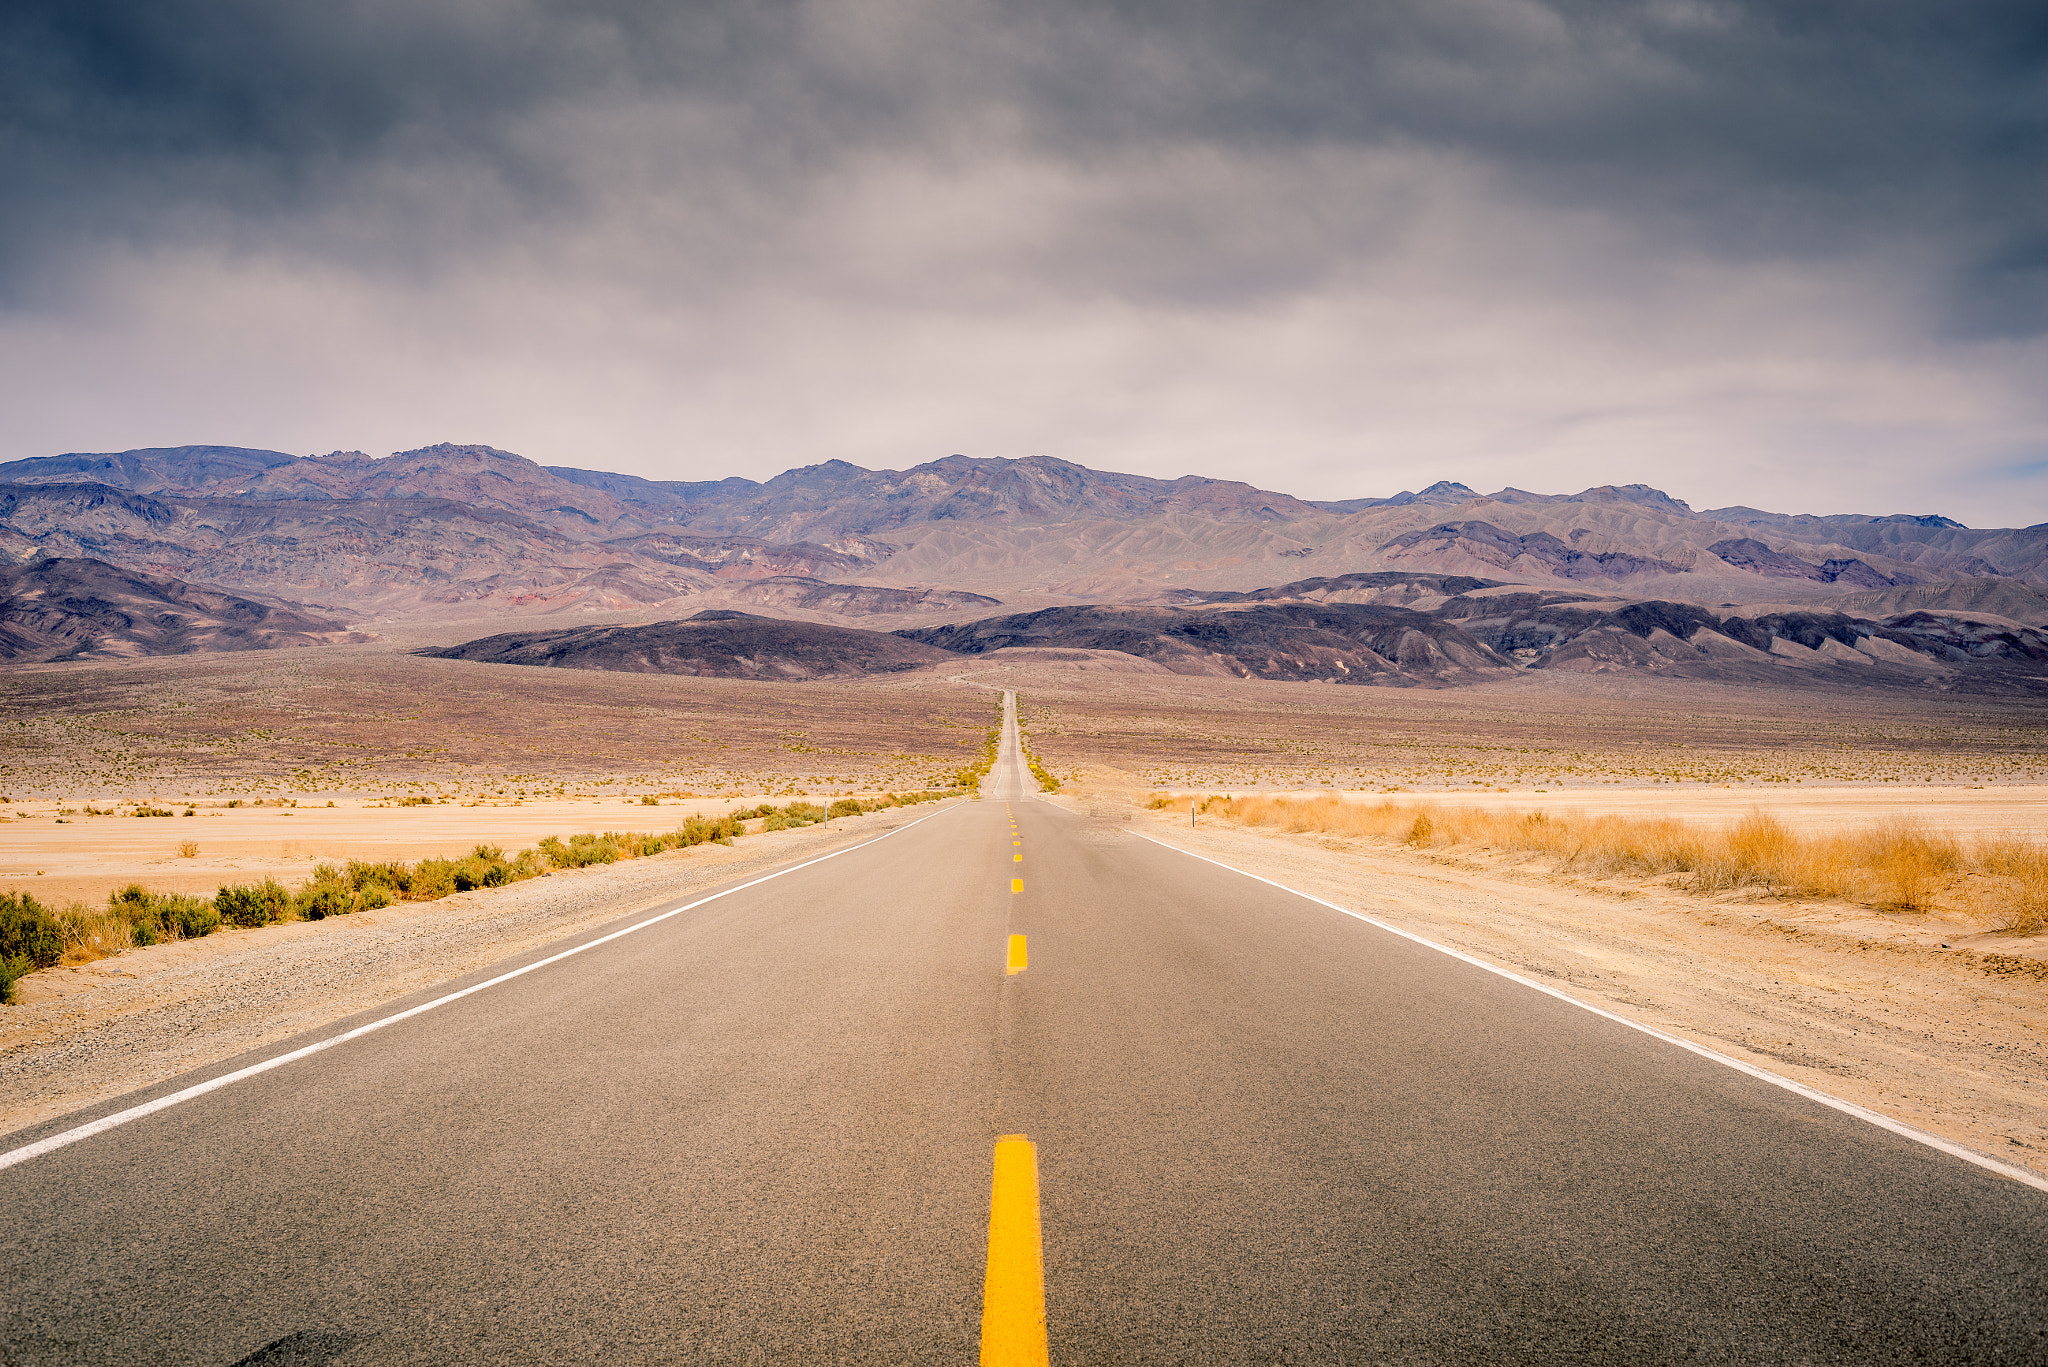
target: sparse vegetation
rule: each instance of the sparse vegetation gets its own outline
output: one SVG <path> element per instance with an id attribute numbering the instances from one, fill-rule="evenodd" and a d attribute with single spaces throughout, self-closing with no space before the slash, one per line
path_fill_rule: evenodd
<path id="1" fill-rule="evenodd" d="M 497 887 L 550 872 L 647 857 L 707 843 L 729 844 L 746 831 L 745 821 L 759 819 L 764 831 L 800 827 L 827 820 L 938 800 L 955 794 L 934 790 L 835 800 L 829 807 L 802 801 L 737 811 L 718 817 L 690 816 L 676 829 L 662 833 L 610 832 L 544 838 L 533 848 L 508 856 L 502 848 L 482 843 L 460 858 L 317 865 L 305 883 L 293 891 L 273 879 L 246 885 L 221 885 L 212 899 L 150 891 L 134 883 L 112 894 L 105 909 L 78 904 L 52 913 L 27 896 L 0 898 L 0 977 L 10 1001 L 13 981 L 36 968 L 91 962 L 137 947 L 210 934 L 223 927 L 254 928 L 297 920 L 319 920 L 407 902 L 432 901 L 458 892 Z M 179 853 L 196 856 L 197 845 L 186 841 Z"/>
<path id="2" fill-rule="evenodd" d="M 854 816 L 891 808 L 939 800 L 954 795 L 942 790 L 897 794 L 887 794 L 875 799 L 844 798 L 835 800 L 826 806 L 800 801 L 779 808 L 772 805 L 763 805 L 734 812 L 730 816 L 737 821 L 762 819 L 764 832 L 817 824 L 831 818 Z"/>
<path id="3" fill-rule="evenodd" d="M 2013 933 L 2034 934 L 2048 928 L 2048 848 L 2014 838 L 1980 843 L 1973 853 L 1951 838 L 1904 818 L 1845 834 L 1801 835 L 1767 813 L 1755 812 L 1724 830 L 1674 820 L 1607 816 L 1554 816 L 1539 810 L 1472 809 L 1390 801 L 1363 804 L 1329 796 L 1303 799 L 1251 796 L 1175 797 L 1161 794 L 1148 803 L 1153 809 L 1198 810 L 1245 824 L 1287 831 L 1380 839 L 1427 851 L 1464 847 L 1549 856 L 1560 873 L 1590 876 L 1673 876 L 1673 883 L 1701 895 L 1746 888 L 1777 895 L 1852 900 L 1888 911 L 1921 912 L 1943 905 L 2002 907 Z"/>
<path id="4" fill-rule="evenodd" d="M 1057 792 L 1060 786 L 1059 781 L 1047 770 L 1042 765 L 1028 747 L 1024 745 L 1020 733 L 1020 749 L 1027 766 L 1038 782 L 1042 792 Z"/>
<path id="5" fill-rule="evenodd" d="M 2007 929 L 2016 935 L 2036 935 L 2048 930 L 2048 848 L 2016 837 L 2006 836 L 1980 842 L 1975 852 L 1977 862 L 1989 873 L 2005 881 L 2004 909 Z"/>
<path id="6" fill-rule="evenodd" d="M 222 918 L 214 902 L 183 894 L 154 894 L 138 885 L 132 884 L 109 896 L 109 912 L 128 923 L 132 944 L 147 945 L 169 940 L 207 935 L 220 927 Z"/>
<path id="7" fill-rule="evenodd" d="M 55 965 L 61 958 L 64 947 L 61 931 L 54 917 L 29 894 L 0 893 L 0 1003 L 13 1001 L 14 982 L 31 971 Z"/>
<path id="8" fill-rule="evenodd" d="M 224 923 L 238 927 L 253 928 L 289 919 L 293 904 L 292 895 L 273 879 L 267 879 L 260 885 L 222 886 L 216 894 L 215 905 Z"/>

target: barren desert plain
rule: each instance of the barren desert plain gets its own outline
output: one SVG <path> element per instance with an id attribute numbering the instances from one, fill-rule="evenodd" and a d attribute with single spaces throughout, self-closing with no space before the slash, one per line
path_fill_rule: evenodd
<path id="1" fill-rule="evenodd" d="M 1987 874 L 1976 850 L 2038 850 L 2048 835 L 2048 729 L 2035 699 L 1882 689 L 1777 690 L 1706 682 L 1548 673 L 1450 692 L 1169 675 L 1107 652 L 1002 651 L 863 681 L 784 683 L 512 666 L 418 657 L 387 643 L 26 667 L 0 677 L 7 721 L 0 753 L 0 890 L 89 905 L 128 884 L 203 896 L 222 883 L 303 882 L 318 864 L 459 857 L 480 843 L 516 852 L 550 835 L 663 829 L 743 807 L 943 787 L 981 748 L 1002 688 L 1016 689 L 1028 745 L 1063 785 L 1053 796 L 1117 837 L 1138 831 L 1387 920 L 1590 1001 L 2034 1169 L 2048 1172 L 2048 940 L 2014 919 L 2015 881 Z M 30 974 L 0 1014 L 0 1128 L 12 1129 L 348 1015 L 656 901 L 918 818 L 912 807 L 743 838 L 347 916 L 139 947 Z M 1761 811 L 1799 839 L 1849 836 L 1904 821 L 1961 860 L 1914 908 L 1852 890 L 1820 897 L 1759 885 L 1703 890 L 1696 881 L 1466 840 L 1447 844 L 1230 818 L 1224 796 L 1436 812 L 1545 813 L 1550 821 L 1667 820 L 1724 832 Z"/>

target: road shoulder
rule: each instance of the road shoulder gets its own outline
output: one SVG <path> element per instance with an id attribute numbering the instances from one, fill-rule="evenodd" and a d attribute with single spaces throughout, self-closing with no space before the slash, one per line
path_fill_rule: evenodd
<path id="1" fill-rule="evenodd" d="M 2035 976 L 1989 974 L 1968 959 L 1932 948 L 1854 940 L 1804 929 L 1771 903 L 1726 904 L 1652 888 L 1599 891 L 1481 871 L 1419 853 L 1378 848 L 1365 842 L 1216 824 L 1196 828 L 1134 808 L 1129 801 L 1060 798 L 1059 805 L 1362 913 L 1544 983 L 1592 1005 L 1684 1038 L 2014 1164 L 2048 1174 L 2048 983 Z"/>
<path id="2" fill-rule="evenodd" d="M 504 887 L 322 920 L 235 931 L 139 949 L 75 968 L 44 970 L 19 982 L 20 1003 L 0 1008 L 0 1136 L 26 1128 L 303 1033 L 658 905 L 862 843 L 935 813 L 927 806 L 893 809 L 819 826 L 745 837 L 733 846 L 703 845 L 629 861 L 555 873 Z"/>

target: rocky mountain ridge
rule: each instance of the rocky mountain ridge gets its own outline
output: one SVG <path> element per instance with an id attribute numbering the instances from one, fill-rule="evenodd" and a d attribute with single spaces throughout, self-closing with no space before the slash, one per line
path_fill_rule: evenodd
<path id="1" fill-rule="evenodd" d="M 23 664 L 214 651 L 237 651 L 352 642 L 367 639 L 336 620 L 293 608 L 206 590 L 171 579 L 128 572 L 94 559 L 39 558 L 24 564 L 0 566 L 0 661 Z"/>
<path id="2" fill-rule="evenodd" d="M 1699 511 L 1647 485 L 1603 486 L 1560 496 L 1510 488 L 1484 495 L 1448 480 L 1390 498 L 1316 502 L 1199 475 L 1170 480 L 1098 471 L 1050 458 L 987 459 L 951 456 L 906 470 L 872 471 L 834 460 L 766 480 L 665 481 L 538 463 L 489 447 L 442 444 L 375 459 L 354 451 L 307 457 L 247 448 L 196 446 L 34 458 L 0 465 L 0 557 L 90 557 L 139 573 L 330 607 L 360 619 L 756 605 L 825 620 L 985 616 L 987 607 L 1171 602 L 1174 594 L 1262 593 L 1277 582 L 1386 572 L 1459 576 L 1699 604 L 1819 607 L 1853 594 L 1917 592 L 1923 611 L 1982 598 L 1987 582 L 2020 614 L 2048 583 L 2048 526 L 1979 530 L 1936 515 L 1779 515 L 1741 507 Z"/>

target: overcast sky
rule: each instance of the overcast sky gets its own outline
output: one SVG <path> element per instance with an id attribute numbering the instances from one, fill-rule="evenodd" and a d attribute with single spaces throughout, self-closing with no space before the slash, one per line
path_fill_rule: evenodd
<path id="1" fill-rule="evenodd" d="M 1741 502 L 1785 511 L 1944 512 L 1977 526 L 2048 521 L 2048 7 L 2036 0 L 1570 3 L 1506 0 L 988 5 L 969 0 L 714 4 L 515 0 L 11 0 L 0 16 L 0 458 L 204 441 L 314 452 L 484 441 L 544 461 L 675 478 L 756 477 L 830 458 L 897 469 L 942 455 L 1052 455 L 1109 470 L 1232 477 L 1314 498 L 1388 494 L 1443 478 L 1556 492 L 1609 482 L 1650 482 L 1702 507 Z"/>

